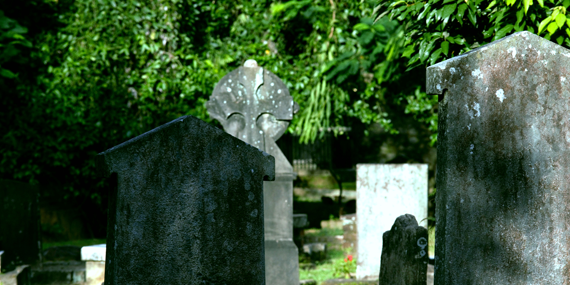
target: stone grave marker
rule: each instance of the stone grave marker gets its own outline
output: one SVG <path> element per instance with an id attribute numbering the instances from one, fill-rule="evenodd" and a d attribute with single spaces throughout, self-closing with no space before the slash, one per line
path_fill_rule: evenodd
<path id="1" fill-rule="evenodd" d="M 41 261 L 40 221 L 39 216 L 38 203 L 39 187 L 17 181 L 9 180 L 0 180 L 0 250 L 4 251 L 1 257 L 2 271 L 5 272 L 15 270 L 17 266 L 25 264 L 34 264 Z"/>
<path id="2" fill-rule="evenodd" d="M 192 116 L 184 116 L 112 148 L 98 155 L 97 164 L 103 175 L 109 175 L 110 192 L 108 229 L 104 284 L 265 284 L 264 242 L 263 181 L 275 178 L 273 157 Z"/>
<path id="3" fill-rule="evenodd" d="M 293 182 L 294 176 L 292 166 L 275 142 L 284 134 L 294 113 L 298 111 L 298 106 L 293 100 L 286 86 L 276 75 L 261 67 L 253 60 L 247 60 L 244 65 L 224 76 L 216 86 L 207 104 L 207 108 L 211 117 L 219 121 L 226 132 L 266 152 L 275 157 L 275 181 L 268 181 L 264 182 L 263 190 L 264 194 L 266 283 L 276 285 L 295 285 L 299 284 L 298 250 L 293 241 L 293 212 L 292 208 L 293 194 Z"/>
<path id="4" fill-rule="evenodd" d="M 81 248 L 81 260 L 85 262 L 85 285 L 99 285 L 104 282 L 105 272 L 105 268 L 106 244 L 98 244 L 100 245 L 85 246 Z"/>
<path id="5" fill-rule="evenodd" d="M 358 260 L 357 250 L 358 246 L 357 224 L 356 221 L 357 217 L 356 214 L 349 214 L 345 215 L 341 215 L 340 219 L 343 225 L 343 240 L 342 249 L 350 249 L 349 254 L 354 255 L 352 256 Z"/>
<path id="6" fill-rule="evenodd" d="M 403 213 L 410 213 L 419 219 L 422 226 L 427 227 L 428 201 L 428 169 L 427 164 L 357 164 L 357 232 L 358 238 L 357 257 L 357 279 L 377 279 L 380 270 L 383 233 L 391 229 L 393 221 Z"/>
<path id="7" fill-rule="evenodd" d="M 570 51 L 550 41 L 525 31 L 514 34 L 427 68 L 427 93 L 439 95 L 439 111 L 436 214 L 435 284 L 570 284 L 570 182 Z"/>
<path id="8" fill-rule="evenodd" d="M 379 284 L 402 285 L 425 285 L 427 280 L 428 252 L 428 233 L 426 228 L 419 226 L 414 216 L 409 214 L 398 217 L 390 230 L 384 233 L 383 237 L 381 259 L 381 265 L 379 277 Z"/>

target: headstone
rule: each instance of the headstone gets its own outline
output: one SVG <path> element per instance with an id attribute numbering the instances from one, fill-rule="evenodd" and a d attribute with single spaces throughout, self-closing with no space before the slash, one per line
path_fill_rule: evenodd
<path id="1" fill-rule="evenodd" d="M 99 285 L 104 282 L 105 272 L 105 268 L 106 244 L 98 244 L 100 245 L 85 246 L 81 248 L 81 260 L 85 261 L 85 265 L 86 269 L 85 278 L 86 280 L 85 285 Z"/>
<path id="2" fill-rule="evenodd" d="M 31 264 L 41 261 L 41 253 L 40 222 L 38 208 L 38 186 L 33 186 L 29 184 L 11 180 L 0 180 L 0 250 L 5 251 L 2 255 L 2 272 L 15 270 L 18 265 Z"/>
<path id="3" fill-rule="evenodd" d="M 327 251 L 327 244 L 325 243 L 309 243 L 303 245 L 303 253 L 308 257 L 311 262 L 320 261 L 322 261 L 326 259 Z"/>
<path id="4" fill-rule="evenodd" d="M 554 43 L 528 32 L 519 32 L 459 56 L 429 67 L 427 71 L 427 94 L 439 94 L 439 111 L 436 212 L 435 284 L 566 284 L 570 282 L 569 268 L 570 252 L 570 173 L 570 51 Z"/>
<path id="5" fill-rule="evenodd" d="M 298 108 L 286 86 L 276 75 L 261 67 L 253 60 L 247 60 L 244 65 L 224 76 L 216 86 L 207 104 L 208 111 L 211 117 L 219 121 L 226 132 L 266 152 L 275 157 L 275 181 L 264 182 L 265 247 L 266 283 L 277 285 L 299 285 L 298 250 L 293 241 L 293 213 L 292 209 L 294 176 L 292 166 L 275 142 L 283 135 Z"/>
<path id="6" fill-rule="evenodd" d="M 405 214 L 397 218 L 390 231 L 384 232 L 383 237 L 381 259 L 381 265 L 379 277 L 379 284 L 402 285 L 426 285 L 427 277 L 428 255 L 428 233 L 426 228 L 419 226 L 414 216 L 409 214 Z"/>
<path id="7" fill-rule="evenodd" d="M 192 116 L 184 116 L 112 148 L 98 155 L 97 164 L 102 174 L 110 175 L 109 213 L 105 273 L 105 284 L 264 284 L 265 275 L 263 232 L 263 180 L 274 179 L 274 158 L 267 154 Z"/>
<path id="8" fill-rule="evenodd" d="M 383 233 L 391 229 L 393 221 L 403 213 L 412 214 L 420 220 L 420 225 L 427 227 L 428 203 L 428 171 L 427 164 L 357 164 L 357 224 L 358 238 L 357 279 L 378 279 L 378 274 L 380 270 L 382 242 Z"/>

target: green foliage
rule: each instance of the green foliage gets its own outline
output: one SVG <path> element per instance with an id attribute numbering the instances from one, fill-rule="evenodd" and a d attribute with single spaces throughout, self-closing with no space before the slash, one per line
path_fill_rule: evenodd
<path id="1" fill-rule="evenodd" d="M 18 75 L 5 68 L 2 68 L 2 65 L 10 61 L 19 62 L 22 60 L 19 56 L 20 52 L 20 48 L 25 47 L 30 48 L 32 45 L 23 35 L 27 33 L 27 28 L 21 26 L 16 21 L 5 16 L 3 11 L 0 9 L 0 76 L 6 78 L 13 78 Z"/>
<path id="2" fill-rule="evenodd" d="M 404 48 L 413 55 L 408 62 L 408 70 L 420 66 L 431 65 L 464 53 L 485 44 L 502 38 L 509 34 L 525 30 L 541 35 L 544 31 L 548 31 L 545 38 L 570 47 L 570 21 L 566 17 L 566 10 L 570 4 L 570 0 L 561 0 L 537 1 L 539 5 L 533 4 L 532 0 L 508 0 L 504 1 L 498 0 L 490 2 L 479 0 L 440 0 L 418 1 L 384 1 L 377 9 L 380 14 L 376 20 L 382 19 L 389 14 L 389 19 L 397 19 L 406 29 L 403 37 L 405 41 Z"/>
<path id="3" fill-rule="evenodd" d="M 344 126 L 379 124 L 391 134 L 399 133 L 395 121 L 407 114 L 426 126 L 435 134 L 437 124 L 433 99 L 422 93 L 425 77 L 420 69 L 405 73 L 407 59 L 413 54 L 413 49 L 405 49 L 404 27 L 395 20 L 383 19 L 373 22 L 374 0 L 356 1 L 312 0 L 277 2 L 262 0 L 249 1 L 163 0 L 129 1 L 101 0 L 49 1 L 32 0 L 15 9 L 0 5 L 6 15 L 0 15 L 0 53 L 12 55 L 0 58 L 0 89 L 5 93 L 0 99 L 6 110 L 1 112 L 0 171 L 2 178 L 22 180 L 54 186 L 43 192 L 60 197 L 86 197 L 98 203 L 105 199 L 101 180 L 95 173 L 95 155 L 100 152 L 183 115 L 192 115 L 214 124 L 206 112 L 205 105 L 216 83 L 226 74 L 251 58 L 283 79 L 302 110 L 294 119 L 288 131 L 299 133 L 303 142 L 313 141 L 328 128 L 341 135 Z"/>

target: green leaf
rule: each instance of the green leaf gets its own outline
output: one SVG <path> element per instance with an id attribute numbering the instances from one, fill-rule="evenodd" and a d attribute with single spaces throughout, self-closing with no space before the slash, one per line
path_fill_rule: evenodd
<path id="1" fill-rule="evenodd" d="M 555 9 L 550 16 L 552 19 L 556 19 L 557 15 L 561 12 L 560 11 L 559 9 Z"/>
<path id="2" fill-rule="evenodd" d="M 360 24 L 356 24 L 353 28 L 354 30 L 358 30 L 357 31 L 370 29 L 370 26 L 368 24 L 362 23 L 358 23 Z"/>
<path id="3" fill-rule="evenodd" d="M 494 38 L 493 39 L 494 41 L 502 38 L 514 28 L 514 25 L 510 24 L 502 28 L 496 33 Z"/>
<path id="4" fill-rule="evenodd" d="M 557 25 L 558 25 L 559 28 L 563 28 L 562 27 L 566 21 L 566 16 L 563 14 L 559 14 L 556 18 L 555 20 Z"/>
<path id="5" fill-rule="evenodd" d="M 563 5 L 566 9 L 567 8 L 570 6 L 570 0 L 564 0 Z"/>
<path id="6" fill-rule="evenodd" d="M 446 5 L 443 9 L 443 11 L 442 18 L 445 19 L 449 17 L 455 10 L 457 5 L 454 3 L 452 4 Z"/>
<path id="7" fill-rule="evenodd" d="M 468 16 L 469 19 L 474 26 L 476 26 L 477 21 L 476 17 L 475 12 L 472 11 L 474 10 L 469 9 Z"/>
<path id="8" fill-rule="evenodd" d="M 558 28 L 558 25 L 554 22 L 553 22 L 548 25 L 547 29 L 551 36 Z"/>
<path id="9" fill-rule="evenodd" d="M 564 37 L 562 36 L 558 36 L 556 40 L 559 45 L 563 45 L 562 44 L 564 41 Z"/>
<path id="10" fill-rule="evenodd" d="M 492 1 L 489 5 L 485 10 L 486 10 L 490 9 L 496 5 L 496 0 Z"/>
<path id="11" fill-rule="evenodd" d="M 436 50 L 432 53 L 432 54 L 430 58 L 430 65 L 432 65 L 436 63 L 436 62 L 439 58 L 441 54 L 442 50 L 441 48 Z"/>
<path id="12" fill-rule="evenodd" d="M 518 25 L 522 20 L 524 15 L 524 11 L 522 10 L 518 10 L 516 13 L 517 20 L 515 25 Z"/>
<path id="13" fill-rule="evenodd" d="M 568 36 L 570 37 L 570 29 L 568 28 L 565 29 L 565 30 Z"/>
<path id="14" fill-rule="evenodd" d="M 418 16 L 417 21 L 418 19 L 418 21 L 422 19 L 427 15 L 430 13 L 431 9 L 430 5 L 429 3 L 424 6 L 425 8 Z"/>
<path id="15" fill-rule="evenodd" d="M 524 9 L 525 11 L 525 15 L 528 11 L 528 9 L 531 4 L 532 0 L 523 0 Z"/>
<path id="16" fill-rule="evenodd" d="M 444 41 L 444 43 L 443 41 L 441 45 L 441 49 L 443 53 L 444 54 L 446 55 L 444 56 L 448 56 L 449 44 L 449 42 L 448 41 Z"/>
<path id="17" fill-rule="evenodd" d="M 483 34 L 484 38 L 488 38 L 492 36 L 495 31 L 495 27 L 494 26 L 488 29 L 488 30 L 483 32 Z"/>
<path id="18" fill-rule="evenodd" d="M 415 50 L 413 45 L 408 45 L 402 54 L 402 58 L 403 57 L 409 58 L 410 56 Z"/>
<path id="19" fill-rule="evenodd" d="M 15 78 L 17 75 L 12 72 L 11 71 L 6 69 L 0 68 L 0 76 L 2 76 L 8 78 Z"/>
<path id="20" fill-rule="evenodd" d="M 458 21 L 459 21 L 461 25 L 463 25 L 463 21 L 464 13 L 468 6 L 464 3 L 460 5 L 457 10 L 457 13 L 456 17 Z"/>
<path id="21" fill-rule="evenodd" d="M 541 7 L 545 7 L 544 6 L 543 0 L 537 0 L 537 1 Z"/>
<path id="22" fill-rule="evenodd" d="M 547 17 L 547 18 L 543 20 L 540 24 L 538 28 L 538 32 L 537 35 L 540 35 L 542 31 L 543 31 L 546 26 L 547 25 L 551 22 L 552 18 L 551 17 Z"/>

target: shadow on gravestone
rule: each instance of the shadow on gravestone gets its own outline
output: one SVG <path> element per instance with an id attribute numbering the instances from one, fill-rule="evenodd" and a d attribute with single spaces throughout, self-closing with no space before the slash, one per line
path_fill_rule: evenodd
<path id="1" fill-rule="evenodd" d="M 379 277 L 379 285 L 425 285 L 427 278 L 428 254 L 428 233 L 426 228 L 419 226 L 414 216 L 409 214 L 405 214 L 397 218 L 390 231 L 386 231 L 383 235 L 381 261 L 381 265 Z"/>
<path id="2" fill-rule="evenodd" d="M 38 197 L 39 187 L 17 181 L 9 180 L 0 180 L 0 250 L 5 251 L 1 256 L 2 272 L 15 270 L 18 265 L 29 264 L 34 264 L 41 261 L 41 254 L 40 223 L 38 207 Z"/>
<path id="3" fill-rule="evenodd" d="M 274 158 L 259 150 L 194 117 L 185 116 L 168 123 L 99 154 L 97 160 L 99 170 L 105 175 L 111 174 L 110 189 L 105 281 L 106 285 L 123 284 L 265 284 L 263 204 L 263 180 L 274 180 Z"/>
<path id="4" fill-rule="evenodd" d="M 427 93 L 439 95 L 439 110 L 436 213 L 435 284 L 457 285 L 476 284 L 568 284 L 570 280 L 570 230 L 570 112 L 570 51 L 530 32 L 520 32 L 427 68 Z"/>
<path id="5" fill-rule="evenodd" d="M 264 183 L 264 194 L 266 283 L 274 285 L 299 285 L 299 277 L 298 250 L 293 241 L 293 170 L 291 165 L 276 143 L 286 130 L 292 117 L 298 110 L 299 106 L 295 103 L 286 86 L 276 75 L 257 65 L 256 60 L 247 60 L 244 65 L 224 76 L 217 84 L 207 104 L 207 108 L 211 117 L 219 121 L 226 132 L 266 152 L 275 157 L 275 169 L 276 177 L 274 181 Z"/>

